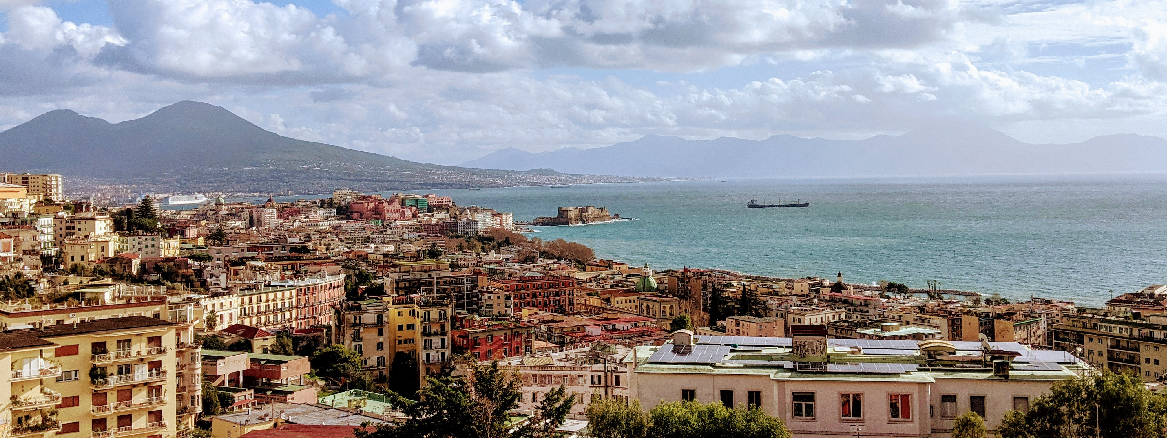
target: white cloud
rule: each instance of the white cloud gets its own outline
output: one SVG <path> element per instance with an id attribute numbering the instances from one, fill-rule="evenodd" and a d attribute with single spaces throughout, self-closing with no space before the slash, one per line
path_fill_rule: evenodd
<path id="1" fill-rule="evenodd" d="M 49 8 L 29 5 L 6 12 L 8 27 L 0 39 L 0 127 L 10 126 L 58 106 L 117 121 L 135 117 L 179 99 L 198 99 L 222 105 L 268 129 L 290 136 L 435 162 L 456 163 L 506 146 L 533 150 L 610 144 L 652 134 L 704 137 L 733 136 L 760 138 L 779 133 L 835 137 L 899 131 L 928 118 L 964 119 L 1006 127 L 1030 141 L 1059 140 L 1066 134 L 1108 134 L 1110 126 L 1163 136 L 1165 47 L 1163 3 L 1130 1 L 1040 6 L 1012 2 L 896 1 L 706 1 L 528 0 L 336 0 L 345 12 L 321 16 L 304 8 L 241 0 L 123 0 L 110 3 L 113 27 L 66 22 Z M 1037 68 L 1036 48 L 1055 48 Z M 1101 68 L 1084 59 L 1115 59 Z M 1048 133 L 1048 128 L 1070 126 L 1076 129 Z"/>

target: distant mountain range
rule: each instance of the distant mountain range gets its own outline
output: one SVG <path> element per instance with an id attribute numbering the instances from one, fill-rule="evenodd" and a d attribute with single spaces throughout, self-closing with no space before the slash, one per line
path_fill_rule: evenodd
<path id="1" fill-rule="evenodd" d="M 562 184 L 622 180 L 597 176 L 571 176 L 549 170 L 517 171 L 473 169 L 413 162 L 392 157 L 285 137 L 262 129 L 221 107 L 193 101 L 183 101 L 162 108 L 142 118 L 113 124 L 101 119 L 81 115 L 71 110 L 54 110 L 0 133 L 0 171 L 52 172 L 76 178 L 137 185 L 144 191 L 208 191 L 313 194 L 344 187 L 367 191 L 427 188 Z"/>
<path id="2" fill-rule="evenodd" d="M 647 136 L 635 141 L 588 149 L 566 148 L 546 153 L 531 153 L 513 149 L 501 150 L 462 164 L 466 166 L 518 170 L 541 168 L 563 172 L 653 177 L 699 178 L 718 177 L 840 177 L 929 176 L 996 174 L 1135 173 L 1165 173 L 1166 144 L 1163 138 L 1134 135 L 1104 136 L 1073 144 L 1028 144 L 984 126 L 949 124 L 912 131 L 899 136 L 883 135 L 861 140 L 832 140 L 781 135 L 758 141 L 724 137 L 711 140 L 688 140 L 675 137 Z"/>

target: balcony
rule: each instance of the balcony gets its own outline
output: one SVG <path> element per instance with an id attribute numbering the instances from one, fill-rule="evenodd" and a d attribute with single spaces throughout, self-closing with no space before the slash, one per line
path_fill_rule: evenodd
<path id="1" fill-rule="evenodd" d="M 91 412 L 96 415 L 106 415 L 114 413 L 134 410 L 151 408 L 166 404 L 166 398 L 161 396 L 151 398 L 138 402 L 127 401 L 110 403 L 105 405 L 100 405 L 91 407 Z"/>
<path id="2" fill-rule="evenodd" d="M 166 369 L 150 370 L 145 374 L 126 374 L 109 376 L 103 379 L 97 379 L 92 382 L 95 389 L 105 389 L 113 387 L 133 384 L 154 382 L 166 380 Z"/>
<path id="3" fill-rule="evenodd" d="M 15 437 L 25 437 L 42 436 L 46 433 L 60 430 L 61 426 L 58 420 L 53 419 L 51 420 L 43 421 L 40 423 L 29 425 L 22 425 L 18 422 L 13 428 L 10 434 Z"/>
<path id="4" fill-rule="evenodd" d="M 117 437 L 138 437 L 161 430 L 165 430 L 167 426 L 165 421 L 149 422 L 144 426 L 136 428 L 132 426 L 120 427 L 114 429 L 103 431 L 93 431 L 94 437 L 102 438 Z"/>
<path id="5" fill-rule="evenodd" d="M 30 372 L 19 370 L 12 371 L 12 381 L 18 381 L 31 380 L 56 377 L 61 375 L 61 367 L 57 366 L 46 366 Z"/>
<path id="6" fill-rule="evenodd" d="M 92 355 L 92 359 L 95 364 L 104 364 L 126 359 L 153 357 L 165 354 L 167 351 L 167 347 L 150 347 L 145 350 L 120 350 L 112 352 Z"/>
<path id="7" fill-rule="evenodd" d="M 11 407 L 13 411 L 28 411 L 55 406 L 61 403 L 62 397 L 60 393 L 47 389 L 43 389 L 40 396 L 20 399 L 13 396 Z"/>

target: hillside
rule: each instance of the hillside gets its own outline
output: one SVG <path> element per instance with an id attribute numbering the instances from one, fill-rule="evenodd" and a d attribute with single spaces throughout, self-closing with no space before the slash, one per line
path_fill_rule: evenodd
<path id="1" fill-rule="evenodd" d="M 225 109 L 205 103 L 183 101 L 162 108 L 144 117 L 115 124 L 67 110 L 54 110 L 0 133 L 0 155 L 5 171 L 53 172 L 76 178 L 136 184 L 153 191 L 200 191 L 316 193 L 342 187 L 371 191 L 417 188 L 470 187 L 572 183 L 614 180 L 610 178 L 565 175 L 547 170 L 526 172 L 462 168 L 421 163 L 320 143 L 294 139 L 264 130 Z"/>
<path id="2" fill-rule="evenodd" d="M 1121 173 L 1133 172 L 1164 173 L 1165 140 L 1157 137 L 1130 135 L 1104 136 L 1073 144 L 1027 144 L 984 126 L 950 124 L 912 131 L 899 136 L 878 136 L 861 140 L 833 140 L 779 136 L 757 141 L 732 138 L 689 140 L 675 137 L 647 136 L 635 141 L 589 149 L 564 149 L 543 153 L 530 153 L 512 149 L 499 151 L 462 164 L 466 166 L 520 170 L 542 168 L 571 173 L 589 173 L 654 177 L 852 177 L 1008 174 Z"/>

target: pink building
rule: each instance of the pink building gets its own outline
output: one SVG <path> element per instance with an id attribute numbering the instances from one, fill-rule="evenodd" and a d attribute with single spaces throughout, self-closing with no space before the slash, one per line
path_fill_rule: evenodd
<path id="1" fill-rule="evenodd" d="M 393 199 L 389 200 L 384 199 L 378 196 L 370 196 L 351 202 L 349 206 L 349 214 L 350 218 L 358 220 L 380 220 L 387 221 L 408 220 L 413 218 L 416 214 L 416 208 L 410 207 L 403 207 Z"/>

